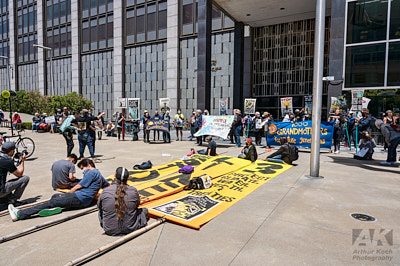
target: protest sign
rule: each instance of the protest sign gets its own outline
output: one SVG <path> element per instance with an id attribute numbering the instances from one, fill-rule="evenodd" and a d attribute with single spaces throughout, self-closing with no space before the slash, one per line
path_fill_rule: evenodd
<path id="1" fill-rule="evenodd" d="M 365 90 L 359 89 L 353 89 L 352 92 L 352 102 L 351 111 L 354 112 L 362 112 L 362 102 L 364 91 Z"/>
<path id="2" fill-rule="evenodd" d="M 336 111 L 334 110 L 340 109 L 339 106 L 339 102 L 337 97 L 331 97 L 331 100 L 330 113 L 334 113 Z"/>
<path id="3" fill-rule="evenodd" d="M 281 98 L 281 110 L 282 116 L 283 118 L 286 114 L 293 113 L 292 97 L 288 97 L 284 98 Z"/>
<path id="4" fill-rule="evenodd" d="M 169 132 L 169 122 L 165 120 L 157 120 L 153 118 L 148 122 L 147 129 L 150 130 L 154 130 L 166 132 Z"/>
<path id="5" fill-rule="evenodd" d="M 244 114 L 255 114 L 256 106 L 256 99 L 245 99 L 244 108 Z"/>
<path id="6" fill-rule="evenodd" d="M 161 98 L 159 99 L 160 105 L 160 111 L 161 113 L 165 113 L 166 111 L 170 111 L 170 98 Z"/>
<path id="7" fill-rule="evenodd" d="M 219 101 L 219 115 L 226 115 L 227 113 L 227 105 L 228 101 L 227 98 L 221 98 Z"/>
<path id="8" fill-rule="evenodd" d="M 150 214 L 159 217 L 164 217 L 168 220 L 197 229 L 202 225 L 214 218 L 264 184 L 274 177 L 290 168 L 290 165 L 278 164 L 256 160 L 255 164 L 249 165 L 243 168 L 221 176 L 212 180 L 212 185 L 209 189 L 183 191 L 168 197 L 160 199 L 144 206 L 148 209 Z"/>
<path id="9" fill-rule="evenodd" d="M 45 123 L 47 124 L 51 124 L 56 122 L 56 121 L 54 116 L 47 116 L 49 117 L 45 117 Z"/>
<path id="10" fill-rule="evenodd" d="M 228 135 L 230 130 L 230 127 L 233 121 L 234 117 L 235 116 L 228 116 L 224 115 L 226 116 L 203 116 L 203 125 L 198 132 L 193 135 L 196 137 L 206 135 L 217 136 L 223 138 L 227 138 Z"/>
<path id="11" fill-rule="evenodd" d="M 128 119 L 133 119 L 135 120 L 140 118 L 140 109 L 139 111 L 140 104 L 140 98 L 128 98 L 127 100 L 127 104 L 129 111 L 128 115 Z"/>
<path id="12" fill-rule="evenodd" d="M 370 101 L 371 101 L 371 99 L 364 97 L 363 98 L 362 103 L 362 107 L 363 109 L 367 109 Z"/>
<path id="13" fill-rule="evenodd" d="M 120 108 L 126 108 L 127 106 L 127 98 L 118 98 L 117 101 L 117 107 Z"/>
<path id="14" fill-rule="evenodd" d="M 279 141 L 280 137 L 284 136 L 288 138 L 288 142 L 298 147 L 311 147 L 312 127 L 312 121 L 301 121 L 296 123 L 284 122 L 270 122 L 268 125 L 268 144 L 273 146 L 274 145 L 280 145 Z M 322 148 L 326 148 L 330 149 L 332 145 L 332 142 L 334 126 L 333 122 L 326 122 L 322 121 L 321 124 L 320 135 L 321 133 L 320 146 Z"/>
<path id="15" fill-rule="evenodd" d="M 306 95 L 305 97 L 304 95 L 305 107 L 305 114 L 307 114 L 311 115 L 312 113 L 312 95 Z"/>

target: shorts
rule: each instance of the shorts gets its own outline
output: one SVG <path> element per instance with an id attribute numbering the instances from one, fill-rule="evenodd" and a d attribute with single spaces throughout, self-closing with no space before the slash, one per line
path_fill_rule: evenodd
<path id="1" fill-rule="evenodd" d="M 177 131 L 180 130 L 184 129 L 182 128 L 184 127 L 175 127 Z"/>

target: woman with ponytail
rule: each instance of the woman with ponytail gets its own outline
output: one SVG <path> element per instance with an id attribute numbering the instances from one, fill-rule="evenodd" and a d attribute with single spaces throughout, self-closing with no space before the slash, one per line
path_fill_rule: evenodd
<path id="1" fill-rule="evenodd" d="M 140 197 L 136 188 L 135 188 L 126 184 L 129 177 L 129 173 L 127 169 L 122 167 L 118 167 L 114 176 L 115 183 L 103 190 L 98 201 L 99 215 L 100 224 L 107 235 L 116 235 L 127 234 L 147 225 L 147 218 L 148 210 L 145 208 L 138 208 L 140 201 Z"/>

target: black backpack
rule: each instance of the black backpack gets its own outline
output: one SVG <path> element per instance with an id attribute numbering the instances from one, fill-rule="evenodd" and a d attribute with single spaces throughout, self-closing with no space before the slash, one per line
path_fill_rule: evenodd
<path id="1" fill-rule="evenodd" d="M 299 156 L 298 152 L 298 148 L 294 145 L 290 144 L 288 144 L 289 148 L 289 153 L 292 161 L 294 161 L 298 160 Z"/>
<path id="2" fill-rule="evenodd" d="M 149 161 L 143 162 L 141 163 L 143 164 L 133 166 L 133 169 L 136 170 L 143 170 L 152 168 L 152 164 L 150 160 Z"/>

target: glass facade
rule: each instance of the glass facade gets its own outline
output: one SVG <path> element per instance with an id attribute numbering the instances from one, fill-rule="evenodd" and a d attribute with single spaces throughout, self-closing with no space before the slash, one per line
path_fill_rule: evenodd
<path id="1" fill-rule="evenodd" d="M 18 50 L 17 48 L 18 56 L 18 62 L 21 63 L 29 62 L 37 60 L 37 49 L 32 45 L 37 43 L 37 15 L 36 11 L 37 7 L 36 1 L 32 0 L 18 0 L 17 3 L 16 15 L 17 15 L 17 39 Z"/>
<path id="2" fill-rule="evenodd" d="M 280 106 L 280 96 L 292 96 L 294 108 L 300 108 L 304 106 L 304 95 L 312 94 L 313 88 L 314 41 L 315 31 L 315 19 L 305 20 L 263 27 L 255 28 L 253 32 L 253 86 L 252 95 L 259 97 L 257 101 L 260 102 L 260 106 L 269 106 L 266 110 L 272 113 L 276 118 L 279 114 L 277 111 Z M 328 68 L 329 64 L 330 18 L 327 18 L 325 32 L 324 67 L 324 77 L 328 72 Z M 323 93 L 327 94 L 327 88 L 325 83 Z"/>
<path id="3" fill-rule="evenodd" d="M 188 36 L 197 34 L 197 10 L 198 4 L 197 0 L 180 0 L 180 30 L 181 36 Z M 234 22 L 227 16 L 215 6 L 213 6 L 212 15 L 212 32 L 220 31 L 226 29 L 230 29 L 234 27 Z"/>
<path id="4" fill-rule="evenodd" d="M 101 50 L 113 47 L 113 0 L 85 0 L 79 1 L 81 4 L 81 10 L 82 14 L 81 18 L 82 32 L 82 52 L 87 52 Z"/>
<path id="5" fill-rule="evenodd" d="M 46 9 L 45 13 L 46 19 L 46 46 L 53 48 L 53 55 L 54 57 L 70 55 L 71 53 L 71 0 L 46 0 Z"/>
<path id="6" fill-rule="evenodd" d="M 376 1 L 347 1 L 347 28 L 345 54 L 345 77 L 344 88 L 382 88 L 400 85 L 400 64 L 400 55 L 399 51 L 400 43 L 400 0 L 391 0 L 390 2 L 382 0 Z"/>
<path id="7" fill-rule="evenodd" d="M 8 0 L 0 0 L 0 55 L 9 57 L 9 35 L 8 16 L 9 16 L 8 11 Z M 0 67 L 6 66 L 7 62 L 8 61 L 4 59 L 0 59 Z"/>
<path id="8" fill-rule="evenodd" d="M 125 43 L 128 45 L 138 43 L 148 42 L 158 40 L 165 40 L 167 36 L 167 1 L 165 0 L 154 1 L 132 0 L 125 0 L 126 8 L 125 19 L 125 31 L 126 35 Z"/>

